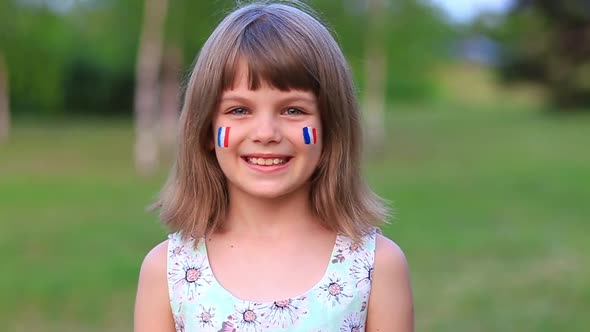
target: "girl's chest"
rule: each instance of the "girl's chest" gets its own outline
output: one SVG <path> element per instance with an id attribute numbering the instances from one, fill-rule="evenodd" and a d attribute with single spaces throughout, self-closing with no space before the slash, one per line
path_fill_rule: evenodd
<path id="1" fill-rule="evenodd" d="M 259 301 L 266 301 L 291 298 L 305 293 L 318 284 L 328 270 L 332 254 L 332 248 L 304 248 L 299 250 L 271 250 L 263 252 L 245 249 L 241 250 L 209 250 L 209 261 L 211 270 L 217 281 L 227 290 L 238 298 Z"/>

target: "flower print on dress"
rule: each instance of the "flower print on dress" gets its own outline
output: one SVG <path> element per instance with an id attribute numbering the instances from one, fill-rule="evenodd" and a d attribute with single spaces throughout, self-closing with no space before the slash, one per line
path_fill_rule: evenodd
<path id="1" fill-rule="evenodd" d="M 308 311 L 308 302 L 306 296 L 301 296 L 296 298 L 277 301 L 275 301 L 269 304 L 265 304 L 260 307 L 262 317 L 266 328 L 278 327 L 282 329 L 296 326 L 299 322 L 300 317 L 307 315 Z"/>
<path id="2" fill-rule="evenodd" d="M 335 264 L 336 263 L 341 263 L 345 261 L 345 257 L 342 253 L 342 251 L 340 248 L 335 255 L 332 257 L 334 257 L 331 262 Z"/>
<path id="3" fill-rule="evenodd" d="M 181 233 L 177 232 L 178 233 L 173 233 L 168 235 L 169 242 L 168 247 L 168 258 L 171 259 L 180 257 L 191 253 L 192 246 L 194 245 L 194 237 L 191 235 L 187 241 L 183 241 Z"/>
<path id="4" fill-rule="evenodd" d="M 360 252 L 363 249 L 361 244 L 360 244 L 356 242 L 350 242 L 347 248 L 345 249 L 348 251 L 346 251 L 349 255 L 353 255 Z"/>
<path id="5" fill-rule="evenodd" d="M 347 292 L 347 286 L 348 282 L 344 281 L 339 277 L 333 275 L 327 278 L 330 279 L 319 287 L 320 291 L 318 294 L 318 299 L 323 302 L 324 305 L 329 305 L 334 308 L 337 305 L 342 304 L 352 298 L 351 294 Z"/>
<path id="6" fill-rule="evenodd" d="M 336 243 L 337 252 L 345 256 L 353 256 L 360 253 L 364 251 L 364 246 L 360 243 L 356 242 L 350 238 L 342 236 L 338 236 Z"/>
<path id="7" fill-rule="evenodd" d="M 361 310 L 359 311 L 364 312 L 366 310 L 367 306 L 367 301 L 363 301 L 361 304 Z"/>
<path id="8" fill-rule="evenodd" d="M 197 313 L 196 315 L 196 319 L 200 326 L 204 328 L 205 327 L 212 327 L 216 324 L 215 321 L 215 307 L 210 307 L 206 308 L 202 305 L 199 305 L 200 309 Z"/>
<path id="9" fill-rule="evenodd" d="M 356 288 L 370 286 L 372 280 L 374 267 L 372 263 L 366 255 L 360 255 L 355 258 L 353 264 L 350 268 L 350 274 L 353 279 L 357 280 L 355 286 Z"/>
<path id="10" fill-rule="evenodd" d="M 169 268 L 168 276 L 171 280 L 174 293 L 181 299 L 185 297 L 190 301 L 194 300 L 196 296 L 200 295 L 204 287 L 209 286 L 211 283 L 213 278 L 212 274 L 205 261 L 205 257 L 198 255 L 187 255 L 175 261 L 170 269 Z"/>
<path id="11" fill-rule="evenodd" d="M 243 302 L 240 304 L 234 306 L 235 312 L 228 317 L 236 328 L 237 331 L 255 332 L 262 331 L 258 328 L 261 326 L 261 319 L 263 315 L 259 308 L 260 304 L 256 303 L 247 302 Z"/>
<path id="12" fill-rule="evenodd" d="M 179 245 L 176 245 L 172 248 L 169 251 L 169 257 L 170 259 L 178 257 L 186 254 L 186 251 L 184 245 L 177 244 Z"/>
<path id="13" fill-rule="evenodd" d="M 340 328 L 340 332 L 359 332 L 364 331 L 364 327 L 362 319 L 360 314 L 356 312 L 354 312 L 345 318 L 345 319 L 342 326 Z"/>

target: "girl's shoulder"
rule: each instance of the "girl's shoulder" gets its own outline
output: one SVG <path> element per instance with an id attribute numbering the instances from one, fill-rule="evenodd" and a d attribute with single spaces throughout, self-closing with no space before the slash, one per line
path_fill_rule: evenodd
<path id="1" fill-rule="evenodd" d="M 167 275 L 167 262 L 168 240 L 165 240 L 151 249 L 144 259 L 140 269 L 134 316 L 134 324 L 138 330 L 168 331 L 174 324 L 168 302 Z"/>
<path id="2" fill-rule="evenodd" d="M 375 240 L 375 250 L 374 271 L 372 283 L 372 290 L 369 305 L 368 321 L 367 324 L 373 329 L 382 327 L 386 330 L 393 327 L 397 330 L 402 331 L 413 331 L 413 302 L 410 281 L 408 264 L 404 252 L 395 242 L 381 234 L 377 234 Z"/>
<path id="3" fill-rule="evenodd" d="M 385 236 L 379 232 L 375 234 L 375 263 L 377 266 L 390 268 L 400 270 L 407 270 L 407 264 L 404 252 L 394 241 Z"/>
<path id="4" fill-rule="evenodd" d="M 168 235 L 167 239 L 154 246 L 146 255 L 141 265 L 139 279 L 140 277 L 140 282 L 149 283 L 150 287 L 156 287 L 160 288 L 167 287 L 167 273 L 171 248 L 173 248 L 184 241 L 180 233 L 173 233 Z"/>
<path id="5" fill-rule="evenodd" d="M 375 258 L 374 264 L 376 270 L 380 270 L 383 274 L 404 274 L 408 272 L 408 267 L 405 255 L 403 251 L 398 244 L 397 244 L 392 240 L 384 235 L 381 230 L 375 227 L 375 231 L 371 232 L 367 237 L 372 240 L 374 246 Z"/>
<path id="6" fill-rule="evenodd" d="M 169 240 L 165 240 L 158 244 L 149 251 L 143 260 L 141 267 L 140 274 L 140 278 L 144 276 L 151 280 L 159 276 L 163 276 L 165 278 L 166 274 L 167 260 L 167 255 Z"/>

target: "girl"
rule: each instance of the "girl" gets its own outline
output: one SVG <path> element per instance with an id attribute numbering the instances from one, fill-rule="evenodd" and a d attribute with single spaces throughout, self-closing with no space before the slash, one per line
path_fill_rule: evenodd
<path id="1" fill-rule="evenodd" d="M 181 120 L 180 146 L 176 165 L 156 204 L 163 222 L 171 232 L 169 238 L 149 252 L 141 266 L 135 311 L 135 331 L 413 331 L 412 300 L 406 263 L 402 250 L 378 232 L 376 226 L 387 217 L 387 210 L 380 199 L 367 188 L 360 179 L 360 130 L 358 110 L 348 66 L 338 46 L 326 28 L 306 10 L 284 4 L 263 2 L 238 8 L 223 20 L 203 46 L 188 83 Z"/>

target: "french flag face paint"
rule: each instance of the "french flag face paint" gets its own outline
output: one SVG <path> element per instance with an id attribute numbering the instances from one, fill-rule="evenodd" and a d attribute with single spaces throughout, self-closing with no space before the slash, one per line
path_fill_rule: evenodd
<path id="1" fill-rule="evenodd" d="M 317 132 L 316 128 L 310 127 L 304 127 L 303 130 L 303 136 L 305 144 L 317 144 Z"/>
<path id="2" fill-rule="evenodd" d="M 229 146 L 229 139 L 230 127 L 219 127 L 217 133 L 217 142 L 218 146 L 224 148 L 228 148 Z"/>

